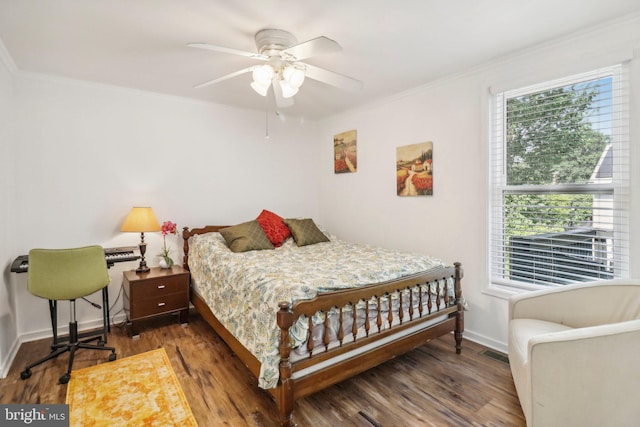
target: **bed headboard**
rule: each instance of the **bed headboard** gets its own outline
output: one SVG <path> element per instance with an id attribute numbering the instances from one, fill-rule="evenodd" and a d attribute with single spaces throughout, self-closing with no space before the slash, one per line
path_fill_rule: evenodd
<path id="1" fill-rule="evenodd" d="M 183 268 L 189 270 L 188 264 L 189 246 L 189 238 L 194 235 L 207 233 L 212 232 L 216 232 L 224 228 L 229 227 L 228 225 L 224 225 L 220 226 L 216 225 L 209 225 L 199 228 L 194 228 L 190 229 L 187 227 L 183 227 L 182 238 L 183 236 L 183 248 L 184 252 L 183 263 Z"/>

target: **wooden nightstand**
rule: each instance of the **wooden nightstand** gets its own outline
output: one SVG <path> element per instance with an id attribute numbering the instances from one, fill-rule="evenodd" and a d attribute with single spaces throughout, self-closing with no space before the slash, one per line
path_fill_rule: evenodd
<path id="1" fill-rule="evenodd" d="M 152 268 L 150 272 L 139 274 L 134 270 L 124 272 L 124 306 L 130 326 L 131 334 L 135 339 L 139 334 L 136 322 L 143 319 L 179 311 L 180 322 L 185 325 L 188 321 L 190 274 L 180 266 L 175 265 L 168 269 Z"/>

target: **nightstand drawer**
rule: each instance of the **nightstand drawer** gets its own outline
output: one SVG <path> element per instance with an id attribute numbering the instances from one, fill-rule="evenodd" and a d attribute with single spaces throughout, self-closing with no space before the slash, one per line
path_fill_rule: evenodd
<path id="1" fill-rule="evenodd" d="M 189 293 L 183 291 L 183 292 L 157 296 L 150 296 L 136 302 L 136 304 L 131 307 L 131 318 L 136 319 L 174 311 L 181 310 L 188 306 Z"/>
<path id="2" fill-rule="evenodd" d="M 139 281 L 131 291 L 133 295 L 133 298 L 139 297 L 148 298 L 158 297 L 175 293 L 185 292 L 185 281 L 183 276 L 166 276 L 168 277 L 163 277 Z"/>

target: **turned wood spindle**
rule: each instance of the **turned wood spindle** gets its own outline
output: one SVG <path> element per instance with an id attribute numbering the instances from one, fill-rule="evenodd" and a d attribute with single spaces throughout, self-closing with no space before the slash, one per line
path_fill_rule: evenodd
<path id="1" fill-rule="evenodd" d="M 328 351 L 328 347 L 330 342 L 330 325 L 329 320 L 331 308 L 324 313 L 324 328 L 323 341 L 325 348 L 325 352 Z"/>
<path id="2" fill-rule="evenodd" d="M 445 307 L 448 307 L 449 305 L 449 294 L 448 283 L 447 279 L 444 279 L 444 291 L 443 289 L 444 297 Z"/>
<path id="3" fill-rule="evenodd" d="M 414 309 L 413 304 L 413 297 L 414 289 L 416 288 L 409 288 L 409 320 L 413 320 Z"/>
<path id="4" fill-rule="evenodd" d="M 376 322 L 378 330 L 378 332 L 380 332 L 382 327 L 382 309 L 381 300 L 380 296 L 376 295 L 377 307 L 377 315 Z"/>
<path id="5" fill-rule="evenodd" d="M 364 323 L 365 329 L 365 336 L 369 336 L 370 325 L 369 314 L 369 300 L 365 300 L 365 325 Z"/>
<path id="6" fill-rule="evenodd" d="M 357 303 L 352 303 L 352 318 L 353 320 L 352 325 L 352 329 L 353 341 L 355 342 L 357 338 L 357 332 L 358 328 L 357 323 Z"/>
<path id="7" fill-rule="evenodd" d="M 343 307 L 340 307 L 339 312 L 339 319 L 338 338 L 340 347 L 342 346 L 344 337 L 343 320 Z"/>
<path id="8" fill-rule="evenodd" d="M 314 328 L 313 321 L 313 316 L 309 316 L 308 321 L 309 336 L 307 344 L 307 348 L 309 353 L 309 357 L 312 357 L 314 348 L 315 347 L 314 342 L 314 336 L 313 332 Z"/>

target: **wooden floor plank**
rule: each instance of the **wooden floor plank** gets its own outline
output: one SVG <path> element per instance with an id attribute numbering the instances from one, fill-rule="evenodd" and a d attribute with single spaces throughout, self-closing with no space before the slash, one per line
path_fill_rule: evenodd
<path id="1" fill-rule="evenodd" d="M 524 419 L 518 401 L 508 364 L 482 354 L 486 347 L 464 340 L 462 355 L 455 354 L 453 336 L 444 336 L 353 378 L 298 401 L 293 414 L 298 426 L 329 427 L 338 426 L 368 427 L 419 426 L 525 426 Z M 202 426 L 277 426 L 277 410 L 269 395 L 258 388 L 256 379 L 196 312 L 192 312 L 189 325 L 183 328 L 174 316 L 163 317 L 141 323 L 140 339 L 132 340 L 123 328 L 113 327 L 107 344 L 116 347 L 119 359 L 154 349 L 164 347 L 197 421 Z M 58 379 L 66 370 L 67 354 L 32 369 L 32 377 L 24 381 L 19 378 L 25 364 L 43 356 L 49 352 L 49 339 L 22 344 L 6 379 L 0 380 L 0 403 L 64 403 L 67 385 L 57 384 Z M 76 354 L 75 369 L 107 362 L 109 352 L 81 350 Z"/>

